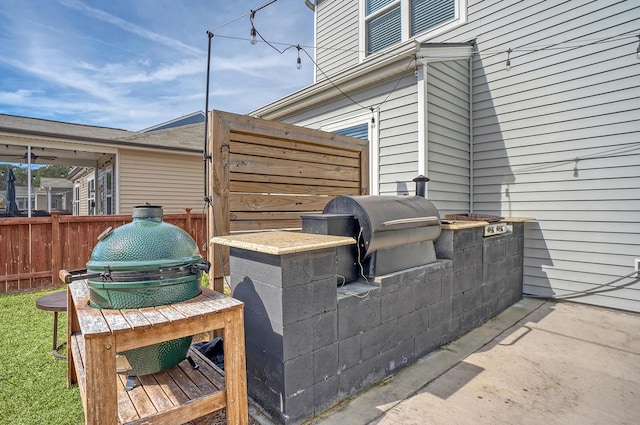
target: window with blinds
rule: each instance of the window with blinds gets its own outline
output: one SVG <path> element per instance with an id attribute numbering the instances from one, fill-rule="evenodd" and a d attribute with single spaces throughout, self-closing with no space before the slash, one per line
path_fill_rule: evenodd
<path id="1" fill-rule="evenodd" d="M 362 124 L 334 131 L 334 133 L 347 136 L 358 138 L 365 140 L 368 140 L 369 136 L 369 126 L 367 122 Z"/>
<path id="2" fill-rule="evenodd" d="M 403 41 L 403 34 L 408 34 L 410 38 L 419 35 L 457 18 L 456 7 L 457 3 L 467 3 L 463 0 L 364 0 L 365 30 L 365 48 L 368 54 L 374 53 Z"/>

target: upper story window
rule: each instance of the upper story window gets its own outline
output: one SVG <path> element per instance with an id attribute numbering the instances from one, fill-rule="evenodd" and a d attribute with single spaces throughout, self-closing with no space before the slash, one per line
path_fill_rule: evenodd
<path id="1" fill-rule="evenodd" d="M 466 0 L 362 0 L 364 5 L 363 10 L 363 34 L 362 38 L 365 51 L 369 54 L 377 52 L 405 40 L 442 29 L 448 29 L 449 24 L 456 25 L 466 20 Z"/>

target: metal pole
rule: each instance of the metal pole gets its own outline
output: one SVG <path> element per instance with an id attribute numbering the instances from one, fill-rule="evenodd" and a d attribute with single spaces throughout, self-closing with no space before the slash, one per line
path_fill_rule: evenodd
<path id="1" fill-rule="evenodd" d="M 27 202 L 28 210 L 28 217 L 31 218 L 32 214 L 32 206 L 31 197 L 32 191 L 31 176 L 31 147 L 29 144 L 27 148 L 27 152 L 28 176 L 28 192 L 27 196 L 28 200 Z"/>
<path id="2" fill-rule="evenodd" d="M 208 165 L 207 161 L 210 159 L 210 155 L 208 151 L 208 123 L 209 101 L 210 68 L 211 52 L 211 43 L 214 35 L 211 31 L 207 31 L 208 41 L 208 52 L 207 61 L 206 82 L 205 105 L 205 121 L 204 142 L 203 153 L 204 175 L 204 200 L 207 205 L 212 201 L 209 196 L 208 185 Z"/>

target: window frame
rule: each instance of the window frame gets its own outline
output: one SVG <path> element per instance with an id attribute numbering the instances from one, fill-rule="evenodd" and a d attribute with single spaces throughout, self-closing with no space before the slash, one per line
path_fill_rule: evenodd
<path id="1" fill-rule="evenodd" d="M 379 110 L 374 110 L 373 115 L 371 112 L 354 114 L 340 120 L 330 122 L 321 126 L 320 130 L 328 132 L 333 132 L 361 125 L 366 123 L 368 126 L 369 156 L 369 191 L 371 195 L 379 195 L 379 125 L 376 125 L 379 121 Z M 372 117 L 376 124 L 371 125 Z"/>
<path id="2" fill-rule="evenodd" d="M 73 188 L 74 192 L 73 207 L 73 215 L 80 215 L 80 185 L 79 183 L 74 183 L 74 187 Z"/>
<path id="3" fill-rule="evenodd" d="M 409 40 L 414 39 L 420 43 L 452 29 L 467 22 L 467 0 L 453 0 L 455 5 L 455 15 L 453 19 L 442 23 L 436 26 L 416 35 L 411 36 L 411 22 L 410 18 L 411 0 L 395 0 L 366 16 L 366 0 L 360 0 L 359 5 L 359 49 L 361 62 L 367 59 L 389 50 Z M 367 23 L 371 20 L 383 15 L 398 6 L 399 5 L 401 13 L 401 41 L 397 44 L 393 44 L 378 51 L 367 54 Z"/>

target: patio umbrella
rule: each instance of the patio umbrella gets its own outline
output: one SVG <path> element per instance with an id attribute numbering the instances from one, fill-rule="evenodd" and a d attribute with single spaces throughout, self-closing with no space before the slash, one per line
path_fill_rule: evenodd
<path id="1" fill-rule="evenodd" d="M 7 178 L 7 201 L 6 208 L 5 212 L 9 214 L 15 214 L 19 212 L 19 211 L 16 199 L 15 181 L 16 179 L 12 169 L 8 169 Z"/>

